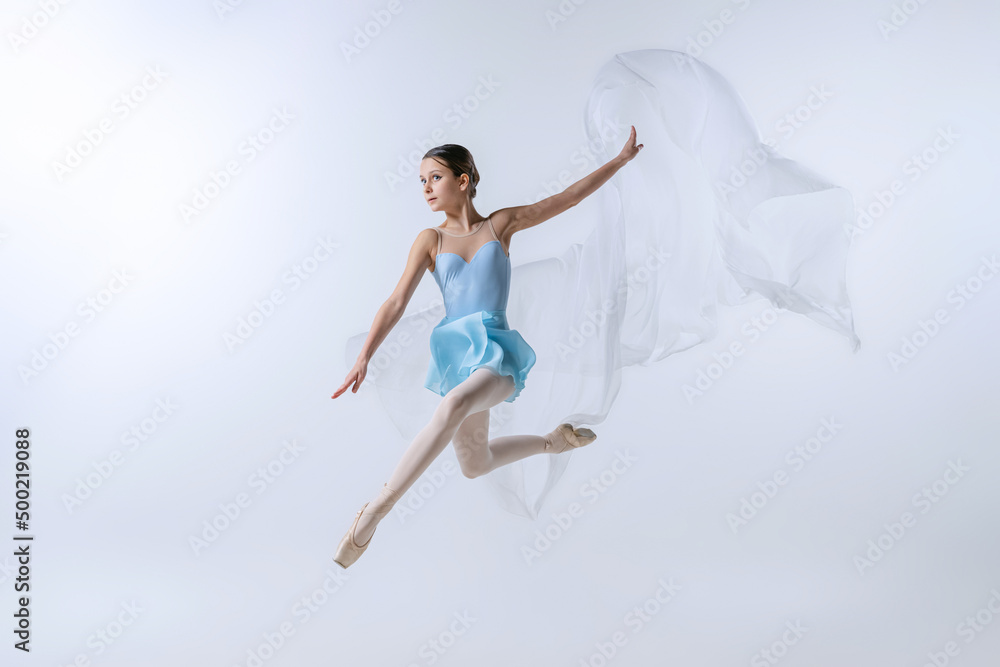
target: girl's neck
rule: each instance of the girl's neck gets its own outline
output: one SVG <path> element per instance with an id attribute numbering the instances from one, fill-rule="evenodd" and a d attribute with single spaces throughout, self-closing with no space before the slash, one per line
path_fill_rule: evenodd
<path id="1" fill-rule="evenodd" d="M 456 214 L 447 213 L 446 220 L 443 227 L 455 232 L 456 233 L 465 233 L 470 232 L 486 218 L 482 216 L 470 205 L 469 207 L 460 211 Z"/>

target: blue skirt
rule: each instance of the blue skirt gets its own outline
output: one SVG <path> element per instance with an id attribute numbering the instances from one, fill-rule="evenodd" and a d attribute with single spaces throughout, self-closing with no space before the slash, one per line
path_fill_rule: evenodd
<path id="1" fill-rule="evenodd" d="M 445 317 L 435 326 L 430 335 L 431 358 L 424 386 L 442 396 L 469 377 L 474 369 L 484 366 L 492 368 L 498 375 L 511 375 L 515 384 L 514 392 L 504 402 L 513 402 L 525 385 L 526 376 L 536 360 L 534 351 L 516 330 L 509 329 L 505 310 L 493 311 L 481 311 L 458 317 Z"/>

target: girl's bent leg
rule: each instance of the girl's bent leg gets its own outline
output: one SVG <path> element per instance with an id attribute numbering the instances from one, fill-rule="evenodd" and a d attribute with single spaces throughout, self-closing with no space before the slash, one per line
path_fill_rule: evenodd
<path id="1" fill-rule="evenodd" d="M 496 375 L 490 368 L 482 367 L 474 370 L 467 379 L 447 393 L 442 399 L 428 424 L 419 432 L 406 450 L 386 483 L 387 488 L 398 492 L 394 495 L 381 491 L 371 500 L 359 519 L 355 533 L 355 540 L 360 544 L 365 544 L 374 531 L 379 520 L 389 512 L 398 498 L 402 497 L 450 442 L 461 424 L 470 414 L 491 408 L 510 396 L 514 389 L 512 377 Z"/>
<path id="2" fill-rule="evenodd" d="M 489 439 L 489 411 L 485 410 L 470 415 L 461 425 L 452 440 L 462 472 L 466 477 L 473 478 L 484 475 L 499 467 L 527 457 L 547 451 L 551 446 L 545 436 L 529 435 L 515 435 Z"/>

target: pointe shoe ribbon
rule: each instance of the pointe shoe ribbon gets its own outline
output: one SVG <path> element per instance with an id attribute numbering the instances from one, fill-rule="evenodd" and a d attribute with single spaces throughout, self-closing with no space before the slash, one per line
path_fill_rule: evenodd
<path id="1" fill-rule="evenodd" d="M 351 526 L 347 533 L 340 541 L 333 559 L 335 563 L 346 569 L 358 559 L 365 551 L 370 543 L 376 529 L 362 546 L 355 541 L 355 533 L 357 525 L 369 502 L 366 502 L 357 513 Z M 384 500 L 380 505 L 380 509 L 374 509 L 368 513 L 374 515 L 377 521 L 390 511 L 399 498 L 399 493 L 388 487 L 386 482 L 380 491 L 380 495 Z"/>
<path id="2" fill-rule="evenodd" d="M 572 448 L 579 448 L 591 443 L 596 439 L 596 435 L 590 428 L 574 428 L 570 423 L 562 423 L 555 430 L 544 436 L 545 442 L 544 450 L 548 453 L 561 453 Z"/>

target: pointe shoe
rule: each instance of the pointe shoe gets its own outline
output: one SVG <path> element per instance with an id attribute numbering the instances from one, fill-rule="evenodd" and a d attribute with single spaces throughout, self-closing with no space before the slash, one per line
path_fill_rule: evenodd
<path id="1" fill-rule="evenodd" d="M 362 546 L 355 541 L 355 533 L 357 525 L 363 513 L 369 502 L 364 505 L 358 512 L 349 530 L 339 543 L 333 561 L 345 569 L 355 562 L 367 549 L 377 528 L 377 524 L 371 535 Z M 389 512 L 399 497 L 398 492 L 384 485 L 380 492 L 387 500 L 382 509 L 371 513 L 375 515 L 377 520 Z"/>
<path id="2" fill-rule="evenodd" d="M 570 423 L 562 423 L 555 430 L 544 436 L 545 442 L 545 451 L 548 453 L 561 453 L 569 449 L 582 447 L 596 440 L 596 435 L 590 428 L 574 428 Z"/>

